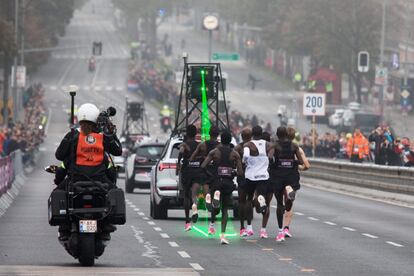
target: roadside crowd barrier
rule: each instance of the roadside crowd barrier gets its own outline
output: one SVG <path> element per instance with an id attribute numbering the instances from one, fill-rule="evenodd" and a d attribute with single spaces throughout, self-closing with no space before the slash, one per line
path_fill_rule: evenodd
<path id="1" fill-rule="evenodd" d="M 26 179 L 24 175 L 23 165 L 22 160 L 22 154 L 20 151 L 16 151 L 8 156 L 0 158 L 0 216 L 2 216 L 15 198 L 16 198 L 18 194 L 20 189 L 24 183 Z"/>
<path id="2" fill-rule="evenodd" d="M 395 192 L 414 195 L 414 168 L 403 167 L 385 166 L 370 164 L 364 164 L 352 163 L 344 161 L 336 161 L 324 159 L 310 158 L 311 169 L 300 173 L 306 178 L 319 179 L 337 183 L 386 191 L 391 192 Z"/>

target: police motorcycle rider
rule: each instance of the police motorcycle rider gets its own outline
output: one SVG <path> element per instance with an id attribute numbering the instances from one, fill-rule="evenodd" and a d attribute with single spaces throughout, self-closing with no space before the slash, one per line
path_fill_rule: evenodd
<path id="1" fill-rule="evenodd" d="M 78 116 L 80 128 L 66 134 L 55 152 L 55 157 L 63 164 L 55 171 L 55 184 L 58 185 L 56 189 L 65 190 L 67 182 L 88 181 L 93 180 L 109 184 L 108 190 L 116 188 L 116 172 L 109 154 L 116 156 L 122 155 L 122 146 L 116 134 L 116 127 L 111 123 L 104 127 L 102 133 L 98 128 L 98 117 L 101 115 L 99 110 L 94 104 L 88 103 L 81 105 L 78 111 Z M 66 240 L 70 234 L 70 230 L 68 225 L 59 225 L 59 240 Z M 105 224 L 102 235 L 102 239 L 110 240 L 109 233 L 115 231 L 116 227 L 110 224 Z"/>

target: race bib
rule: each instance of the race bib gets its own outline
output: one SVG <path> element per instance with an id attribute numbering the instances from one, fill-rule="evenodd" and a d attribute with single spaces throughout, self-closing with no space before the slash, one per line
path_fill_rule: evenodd
<path id="1" fill-rule="evenodd" d="M 278 166 L 279 168 L 290 169 L 294 168 L 294 160 L 286 159 L 280 159 L 278 163 L 279 163 Z"/>
<path id="2" fill-rule="evenodd" d="M 218 167 L 217 171 L 219 176 L 226 177 L 231 177 L 232 175 L 233 169 L 230 167 Z"/>

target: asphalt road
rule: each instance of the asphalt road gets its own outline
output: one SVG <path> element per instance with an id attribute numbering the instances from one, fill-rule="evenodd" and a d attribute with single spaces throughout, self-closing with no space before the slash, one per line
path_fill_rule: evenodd
<path id="1" fill-rule="evenodd" d="M 47 130 L 48 138 L 41 150 L 41 155 L 34 171 L 30 174 L 17 199 L 0 219 L 0 275 L 101 275 L 105 274 L 140 275 L 193 275 L 199 273 L 205 275 L 414 275 L 414 257 L 414 215 L 411 209 L 305 187 L 300 191 L 294 208 L 295 214 L 291 230 L 294 237 L 279 245 L 274 240 L 276 229 L 275 210 L 273 206 L 268 228 L 269 240 L 258 240 L 260 220 L 256 214 L 253 224 L 256 235 L 248 239 L 241 239 L 237 236 L 239 221 L 229 222 L 230 245 L 226 246 L 219 245 L 218 236 L 208 237 L 195 230 L 184 232 L 183 210 L 170 211 L 168 220 L 152 220 L 149 216 L 149 191 L 137 191 L 133 194 L 127 194 L 127 224 L 119 226 L 104 254 L 92 269 L 80 267 L 74 259 L 65 252 L 57 240 L 57 227 L 50 227 L 47 222 L 47 199 L 53 187 L 52 176 L 42 171 L 43 166 L 56 163 L 53 154 L 57 144 L 68 130 L 66 109 L 69 105 L 69 96 L 62 92 L 60 87 L 74 83 L 81 87 L 77 102 L 92 101 L 103 107 L 114 104 L 119 110 L 116 120 L 121 123 L 125 96 L 135 99 L 140 99 L 139 95 L 128 93 L 125 88 L 127 64 L 125 53 L 127 49 L 111 23 L 110 8 L 106 2 L 100 1 L 92 15 L 90 4 L 81 12 L 77 12 L 68 29 L 67 36 L 60 41 L 66 45 L 90 45 L 94 38 L 104 41 L 104 56 L 99 60 L 98 69 L 94 74 L 87 71 L 87 58 L 91 47 L 67 51 L 55 55 L 33 78 L 44 83 L 47 88 L 47 105 L 50 109 L 51 119 Z M 248 107 L 263 114 L 272 119 L 274 110 L 261 107 L 263 103 L 274 99 L 268 106 L 278 105 L 278 97 L 267 96 L 263 99 L 258 97 L 250 98 Z M 148 105 L 148 116 L 153 117 L 151 131 L 158 136 L 157 119 L 157 110 Z M 202 215 L 197 227 L 202 230 L 206 228 L 206 218 Z M 236 97 L 239 102 L 247 101 L 242 97 Z M 124 187 L 124 182 L 120 179 L 119 186 Z M 240 70 L 248 70 L 240 64 Z"/>

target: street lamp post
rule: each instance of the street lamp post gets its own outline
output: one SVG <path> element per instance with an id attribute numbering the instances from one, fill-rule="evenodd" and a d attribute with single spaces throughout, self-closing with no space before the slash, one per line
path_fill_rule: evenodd
<path id="1" fill-rule="evenodd" d="M 387 0 L 383 0 L 382 5 L 382 24 L 381 33 L 380 52 L 380 67 L 382 71 L 382 69 L 384 65 L 384 50 L 385 38 L 386 18 L 386 14 Z M 384 114 L 384 84 L 383 82 L 380 86 L 379 100 L 380 104 L 380 113 L 382 117 Z"/>

